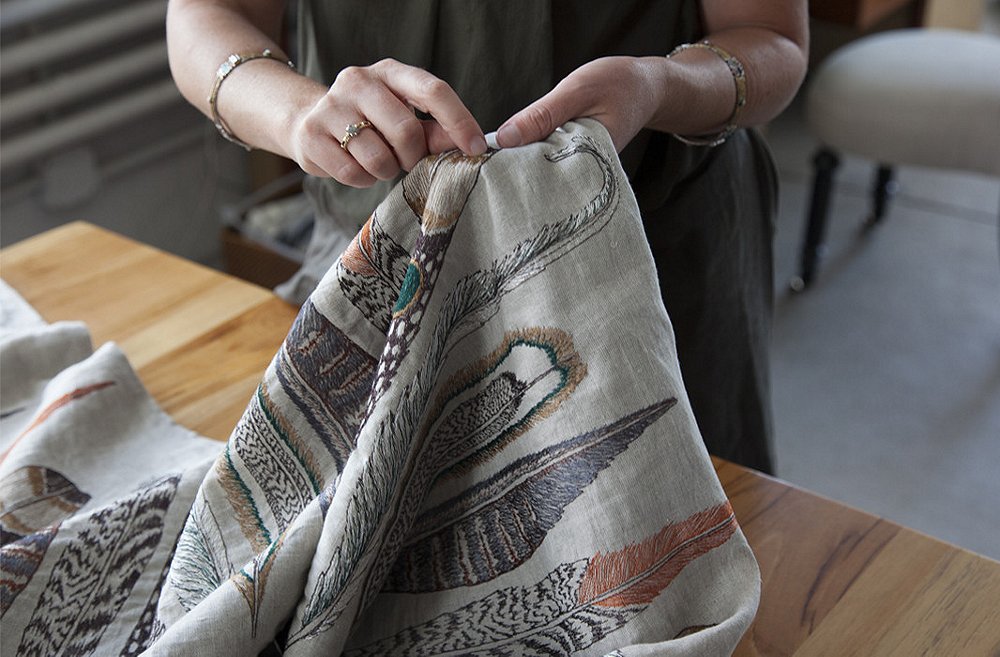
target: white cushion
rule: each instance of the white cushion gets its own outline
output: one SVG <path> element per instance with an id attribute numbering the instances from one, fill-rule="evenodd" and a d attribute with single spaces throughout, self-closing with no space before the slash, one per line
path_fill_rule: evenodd
<path id="1" fill-rule="evenodd" d="M 863 38 L 834 52 L 815 72 L 807 97 L 807 121 L 817 137 L 832 148 L 890 164 L 914 165 L 969 170 L 1000 176 L 1000 37 L 949 30 L 909 29 L 887 32 Z"/>

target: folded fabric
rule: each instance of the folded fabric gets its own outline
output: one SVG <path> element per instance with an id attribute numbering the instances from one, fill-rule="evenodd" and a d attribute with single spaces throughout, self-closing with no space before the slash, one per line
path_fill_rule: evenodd
<path id="1" fill-rule="evenodd" d="M 176 425 L 150 398 L 121 351 L 110 343 L 93 353 L 89 334 L 83 324 L 67 322 L 48 325 L 5 285 L 0 286 L 0 303 L 4 307 L 0 345 L 0 544 L 0 653 L 7 655 L 136 655 L 146 647 L 154 630 L 158 595 L 175 544 L 202 479 L 223 446 Z"/>
<path id="2" fill-rule="evenodd" d="M 39 566 L 4 616 L 3 648 L 30 654 L 254 655 L 729 655 L 755 613 L 759 592 L 758 568 L 711 466 L 690 411 L 637 208 L 607 133 L 598 122 L 571 123 L 544 142 L 473 158 L 452 152 L 426 158 L 385 199 L 305 304 L 227 443 L 207 471 L 181 530 L 171 515 L 183 496 L 162 502 L 162 479 L 128 483 L 132 498 L 93 486 L 106 508 L 166 507 L 168 516 L 148 540 L 142 530 L 111 535 L 87 519 L 93 504 L 53 477 L 77 509 L 56 533 L 68 546 L 34 557 Z M 91 495 L 71 466 L 40 450 L 37 432 L 74 406 L 119 388 L 100 375 L 49 388 L 8 456 L 19 464 L 45 465 Z M 205 471 L 188 453 L 159 456 L 181 438 L 136 436 L 163 472 L 183 471 L 181 485 Z M 128 461 L 102 456 L 132 449 L 106 440 L 103 425 L 87 446 L 91 468 L 115 477 Z M 89 584 L 71 590 L 75 616 L 47 593 L 66 583 L 70 572 Z M 103 577 L 131 592 L 87 597 Z M 155 557 L 125 560 L 126 546 L 141 545 Z M 113 347 L 94 354 L 115 361 Z M 99 598 L 100 611 L 79 611 Z M 123 409 L 148 402 L 121 399 Z M 163 428 L 131 427 L 158 436 Z"/>
<path id="3" fill-rule="evenodd" d="M 383 202 L 305 305 L 194 504 L 160 600 L 160 616 L 168 628 L 149 654 L 252 654 L 268 648 L 289 655 L 483 655 L 724 654 L 731 651 L 752 618 L 758 596 L 758 572 L 699 437 L 682 385 L 670 327 L 659 294 L 636 206 L 607 134 L 595 121 L 571 124 L 544 143 L 467 158 L 454 151 L 423 160 Z"/>

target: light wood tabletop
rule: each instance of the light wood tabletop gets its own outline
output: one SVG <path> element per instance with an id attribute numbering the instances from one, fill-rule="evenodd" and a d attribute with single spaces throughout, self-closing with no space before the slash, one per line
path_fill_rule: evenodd
<path id="1" fill-rule="evenodd" d="M 716 469 L 761 567 L 763 590 L 758 616 L 735 653 L 741 656 L 1000 656 L 1000 563 L 988 559 L 739 466 L 716 459 Z M 78 320 L 89 325 L 95 345 L 114 340 L 122 347 L 155 400 L 181 424 L 210 437 L 225 441 L 298 311 L 266 290 L 84 223 L 72 223 L 0 251 L 0 275 L 49 321 Z"/>

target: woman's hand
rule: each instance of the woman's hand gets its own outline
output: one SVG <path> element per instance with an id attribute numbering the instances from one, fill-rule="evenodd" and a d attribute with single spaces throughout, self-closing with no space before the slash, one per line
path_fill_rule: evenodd
<path id="1" fill-rule="evenodd" d="M 544 139 L 566 121 L 581 117 L 592 117 L 607 127 L 616 148 L 621 151 L 643 127 L 681 135 L 710 135 L 723 130 L 734 113 L 736 95 L 732 72 L 719 56 L 702 48 L 691 48 L 671 57 L 609 57 L 595 60 L 576 69 L 547 94 L 510 118 L 498 131 L 498 143 L 507 148 Z M 699 0 L 708 32 L 704 37 L 733 55 L 743 64 L 747 81 L 746 103 L 740 111 L 740 126 L 760 125 L 774 118 L 792 100 L 805 74 L 808 57 L 808 12 L 805 0 L 772 0 L 763 4 L 741 0 Z"/>
<path id="2" fill-rule="evenodd" d="M 497 137 L 501 147 L 512 147 L 545 139 L 558 127 L 575 118 L 588 117 L 598 120 L 609 132 L 616 149 L 620 152 L 644 126 L 648 124 L 661 104 L 661 86 L 656 75 L 654 58 L 640 58 L 618 56 L 598 59 L 581 66 L 566 77 L 550 92 L 513 116 L 500 127 Z"/>
<path id="3" fill-rule="evenodd" d="M 292 127 L 286 149 L 307 173 L 323 177 L 331 177 L 349 186 L 362 187 L 393 178 L 402 170 L 409 170 L 424 156 L 457 147 L 469 155 L 480 155 L 487 149 L 483 133 L 470 112 L 448 84 L 424 70 L 388 58 L 370 66 L 345 68 L 337 77 L 333 85 L 306 110 Z M 363 129 L 350 140 L 346 150 L 339 146 L 348 126 L 364 120 L 370 122 L 373 128 Z M 414 108 L 431 115 L 431 120 L 418 120 Z"/>

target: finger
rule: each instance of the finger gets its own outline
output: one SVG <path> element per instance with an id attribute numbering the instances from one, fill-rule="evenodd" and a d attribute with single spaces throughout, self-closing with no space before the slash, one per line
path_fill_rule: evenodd
<path id="1" fill-rule="evenodd" d="M 423 126 L 412 110 L 380 82 L 364 87 L 357 99 L 356 106 L 364 108 L 367 119 L 371 122 L 394 153 L 399 167 L 409 170 L 428 153 L 427 143 Z"/>
<path id="2" fill-rule="evenodd" d="M 400 170 L 400 165 L 394 154 L 377 131 L 371 127 L 366 127 L 348 142 L 346 150 L 364 170 L 379 180 L 390 180 L 396 177 Z"/>
<path id="3" fill-rule="evenodd" d="M 426 120 L 421 122 L 424 130 L 427 145 L 429 153 L 440 153 L 449 150 L 455 149 L 459 147 L 441 125 L 433 120 Z"/>
<path id="4" fill-rule="evenodd" d="M 587 100 L 583 93 L 566 79 L 550 92 L 513 116 L 500 127 L 497 133 L 497 143 L 504 148 L 515 147 L 545 139 L 566 122 L 584 115 L 588 106 Z"/>
<path id="5" fill-rule="evenodd" d="M 451 87 L 444 81 L 421 69 L 405 65 L 393 60 L 384 60 L 371 67 L 390 90 L 410 104 L 432 115 L 456 145 L 469 155 L 479 155 L 487 151 L 483 132 L 469 110 L 465 106 Z"/>
<path id="6" fill-rule="evenodd" d="M 339 141 L 344 133 L 345 122 L 340 117 L 357 115 L 354 109 L 340 105 L 333 96 L 327 94 L 311 109 L 303 119 L 294 126 L 294 147 L 295 159 L 306 173 L 319 177 L 332 178 L 346 185 L 354 187 L 368 187 L 374 184 L 377 179 L 365 170 L 350 153 L 341 148 Z"/>
<path id="7" fill-rule="evenodd" d="M 324 138 L 318 139 L 314 142 L 315 147 L 311 149 L 302 165 L 303 170 L 311 175 L 328 178 L 333 178 L 342 183 L 352 187 L 365 188 L 373 185 L 378 180 L 366 171 L 351 155 L 342 149 L 337 141 L 331 135 Z"/>

